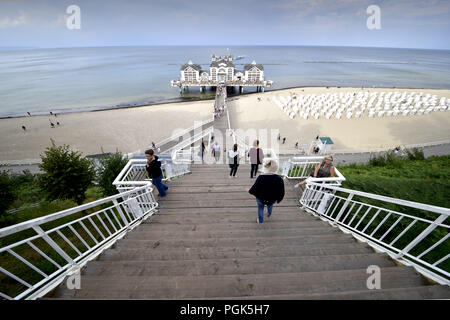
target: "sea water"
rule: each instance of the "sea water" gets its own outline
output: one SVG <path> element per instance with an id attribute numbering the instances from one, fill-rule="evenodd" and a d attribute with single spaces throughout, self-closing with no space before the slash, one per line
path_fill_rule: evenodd
<path id="1" fill-rule="evenodd" d="M 199 99 L 212 99 L 215 93 L 211 90 L 201 93 L 198 87 L 193 87 L 181 95 L 178 88 L 170 86 L 170 81 L 180 78 L 180 67 L 190 60 L 208 70 L 212 54 L 220 55 L 231 54 L 245 57 L 234 61 L 237 69 L 243 69 L 244 65 L 254 61 L 264 65 L 265 79 L 275 81 L 271 90 L 300 86 L 340 86 L 450 89 L 450 50 L 430 50 L 383 48 L 294 46 L 237 46 L 231 47 L 187 46 L 148 46 L 144 47 L 103 47 L 81 48 L 25 49 L 0 49 L 0 117 L 10 117 L 42 114 L 87 111 Z M 245 88 L 244 93 L 254 92 L 256 88 Z"/>

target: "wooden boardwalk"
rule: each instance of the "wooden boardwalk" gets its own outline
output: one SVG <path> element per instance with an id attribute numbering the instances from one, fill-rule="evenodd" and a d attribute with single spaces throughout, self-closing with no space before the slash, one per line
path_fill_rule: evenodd
<path id="1" fill-rule="evenodd" d="M 375 253 L 371 248 L 296 207 L 298 197 L 290 182 L 286 182 L 286 195 L 284 200 L 274 207 L 273 216 L 262 224 L 256 224 L 257 211 L 255 199 L 244 191 L 255 181 L 249 178 L 250 165 L 240 165 L 236 178 L 228 178 L 229 170 L 228 165 L 191 165 L 192 173 L 169 183 L 168 197 L 160 202 L 160 211 L 131 232 L 111 249 L 104 252 L 97 260 L 90 262 L 81 273 L 81 290 L 69 290 L 62 286 L 55 290 L 50 298 L 69 299 L 425 299 L 450 298 L 450 291 L 448 287 L 431 284 L 410 267 L 398 266 L 386 255 Z M 381 290 L 371 290 L 367 289 L 367 269 L 371 264 L 381 267 Z"/>

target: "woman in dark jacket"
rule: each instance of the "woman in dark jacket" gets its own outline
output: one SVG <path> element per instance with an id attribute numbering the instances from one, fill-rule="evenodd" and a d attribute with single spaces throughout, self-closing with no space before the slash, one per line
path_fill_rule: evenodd
<path id="1" fill-rule="evenodd" d="M 275 202 L 280 203 L 284 197 L 285 192 L 283 179 L 276 174 L 278 170 L 278 166 L 277 162 L 273 160 L 268 160 L 264 165 L 264 174 L 260 175 L 256 180 L 253 186 L 247 191 L 256 197 L 257 204 L 258 208 L 258 214 L 257 223 L 263 223 L 263 218 L 264 206 L 267 205 L 268 215 L 268 219 L 272 213 L 272 209 Z"/>
<path id="2" fill-rule="evenodd" d="M 161 163 L 158 159 L 158 156 L 154 155 L 154 151 L 151 149 L 145 151 L 145 155 L 147 159 L 146 168 L 146 170 L 149 176 L 152 180 L 153 186 L 154 184 L 159 192 L 158 196 L 163 197 L 167 196 L 166 195 L 166 191 L 168 187 L 162 183 L 163 174 L 162 173 L 161 167 Z"/>

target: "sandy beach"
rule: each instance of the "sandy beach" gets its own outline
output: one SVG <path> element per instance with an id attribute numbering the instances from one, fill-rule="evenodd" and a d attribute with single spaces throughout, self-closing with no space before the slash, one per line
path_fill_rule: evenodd
<path id="1" fill-rule="evenodd" d="M 102 153 L 102 147 L 104 152 L 114 152 L 118 150 L 124 153 L 129 153 L 139 151 L 143 152 L 153 142 L 157 143 L 170 136 L 175 129 L 184 129 L 194 126 L 194 121 L 211 120 L 213 107 L 211 101 L 201 101 L 199 102 L 175 103 L 92 112 L 61 114 L 56 117 L 52 116 L 37 116 L 18 118 L 0 119 L 0 163 L 8 163 L 15 164 L 40 162 L 40 156 L 51 143 L 52 138 L 57 145 L 67 144 L 74 150 L 80 151 L 85 155 L 98 154 Z M 49 119 L 54 123 L 56 128 L 51 128 Z M 26 128 L 26 132 L 21 128 L 23 124 Z M 60 126 L 56 125 L 56 121 L 60 122 Z"/>
<path id="2" fill-rule="evenodd" d="M 367 112 L 363 117 L 348 119 L 344 117 L 340 119 L 321 117 L 317 120 L 312 118 L 305 120 L 297 116 L 291 120 L 272 100 L 272 96 L 288 96 L 292 91 L 299 95 L 350 92 L 356 93 L 361 92 L 413 92 L 421 92 L 448 98 L 450 97 L 450 90 L 371 88 L 363 88 L 308 87 L 265 92 L 247 96 L 230 102 L 229 106 L 232 111 L 230 115 L 232 127 L 246 130 L 254 128 L 279 129 L 281 138 L 286 137 L 286 145 L 280 144 L 280 152 L 289 150 L 294 151 L 296 142 L 310 145 L 317 135 L 331 137 L 334 143 L 333 150 L 348 151 L 353 150 L 357 151 L 387 148 L 409 145 L 450 141 L 450 111 L 432 112 L 428 115 L 398 116 L 393 117 L 371 118 L 367 117 Z M 259 103 L 257 97 L 262 98 Z"/>
<path id="3" fill-rule="evenodd" d="M 67 144 L 86 155 L 104 152 L 114 152 L 118 150 L 124 153 L 142 151 L 154 141 L 156 143 L 170 136 L 175 129 L 185 129 L 193 126 L 195 121 L 212 119 L 213 100 L 155 105 L 142 107 L 67 114 L 55 116 L 37 116 L 18 118 L 0 119 L 0 163 L 27 163 L 40 161 L 40 156 L 51 143 L 49 139 L 54 139 L 57 145 Z M 439 97 L 450 98 L 450 90 L 409 89 L 339 88 L 312 87 L 272 91 L 232 97 L 229 102 L 230 118 L 233 128 L 246 130 L 251 129 L 279 129 L 282 137 L 286 137 L 286 145 L 281 145 L 279 149 L 294 149 L 295 142 L 310 144 L 316 135 L 331 137 L 334 142 L 333 150 L 366 150 L 393 147 L 400 145 L 423 144 L 450 140 L 450 111 L 435 112 L 425 115 L 387 117 L 340 119 L 303 119 L 298 117 L 291 119 L 272 102 L 272 96 L 287 95 L 292 92 L 299 94 L 317 94 L 338 92 L 381 91 L 411 91 L 435 94 Z M 51 128 L 49 118 L 54 123 L 56 128 Z M 27 128 L 26 132 L 21 128 L 22 124 Z M 61 126 L 56 126 L 58 120 Z"/>

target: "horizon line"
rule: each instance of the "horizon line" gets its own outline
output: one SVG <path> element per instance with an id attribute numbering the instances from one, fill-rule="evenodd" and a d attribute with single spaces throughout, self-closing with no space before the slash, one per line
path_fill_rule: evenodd
<path id="1" fill-rule="evenodd" d="M 94 46 L 90 45 L 84 46 L 58 46 L 54 47 L 50 46 L 46 47 L 47 46 L 0 46 L 0 49 L 64 49 L 87 48 L 98 48 L 121 47 L 212 47 L 216 46 L 233 47 L 337 47 L 360 48 L 394 49 L 405 49 L 428 50 L 436 50 L 449 51 L 450 47 L 448 48 L 435 48 L 413 47 L 405 47 L 383 46 L 369 46 L 347 45 L 312 45 L 290 44 L 258 44 L 254 45 L 218 44 L 199 44 L 195 45 L 189 44 L 190 45 L 178 44 L 152 44 L 154 45 L 144 44 L 141 45 L 137 44 L 132 44 L 130 45 L 102 45 Z"/>

